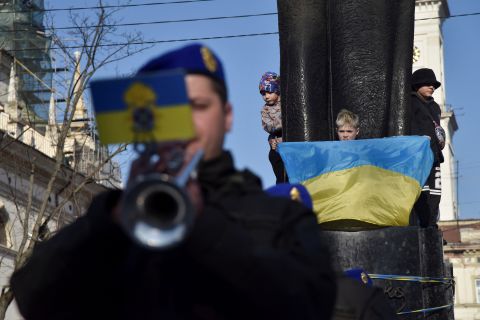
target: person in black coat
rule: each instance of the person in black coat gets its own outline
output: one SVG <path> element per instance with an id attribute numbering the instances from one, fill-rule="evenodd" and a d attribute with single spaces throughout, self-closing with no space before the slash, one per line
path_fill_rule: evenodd
<path id="1" fill-rule="evenodd" d="M 440 165 L 444 160 L 442 150 L 445 145 L 445 133 L 440 124 L 441 110 L 438 104 L 434 101 L 433 92 L 442 84 L 437 80 L 434 71 L 425 67 L 414 72 L 412 76 L 412 107 L 411 130 L 411 135 L 425 135 L 430 137 L 430 144 L 434 157 L 433 165 L 430 174 L 424 187 L 417 201 L 414 205 L 412 212 L 412 224 L 417 224 L 414 219 L 417 219 L 421 227 L 436 226 L 439 214 L 439 206 L 441 195 L 441 184 Z"/>
<path id="2" fill-rule="evenodd" d="M 329 265 L 329 255 L 318 238 L 318 226 L 313 212 L 297 202 L 281 197 L 272 198 L 262 191 L 260 180 L 250 172 L 236 170 L 230 153 L 223 150 L 224 135 L 231 129 L 232 109 L 226 98 L 225 79 L 220 61 L 206 46 L 195 44 L 178 49 L 150 61 L 139 72 L 144 73 L 181 67 L 187 70 L 186 80 L 187 92 L 190 99 L 197 137 L 186 145 L 185 154 L 187 160 L 200 149 L 204 150 L 203 159 L 198 166 L 196 180 L 191 180 L 187 189 L 197 213 L 192 229 L 180 244 L 167 250 L 156 251 L 138 245 L 118 223 L 122 207 L 123 191 L 112 191 L 96 196 L 86 214 L 48 240 L 38 244 L 26 264 L 12 275 L 11 284 L 20 313 L 27 319 L 281 319 L 330 319 L 336 295 L 335 277 Z M 131 171 L 131 179 L 142 169 L 142 161 L 135 163 Z"/>

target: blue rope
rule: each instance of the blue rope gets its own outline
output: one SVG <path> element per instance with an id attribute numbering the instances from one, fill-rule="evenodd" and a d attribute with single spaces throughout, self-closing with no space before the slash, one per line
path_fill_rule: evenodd
<path id="1" fill-rule="evenodd" d="M 454 282 L 454 278 L 444 277 L 424 277 L 416 276 L 394 275 L 372 274 L 367 275 L 372 279 L 386 280 L 401 281 L 415 282 L 426 283 L 438 283 L 450 285 Z M 452 307 L 452 304 L 442 306 L 429 308 L 398 312 L 398 315 L 418 313 L 424 313 L 431 312 Z"/>
<path id="2" fill-rule="evenodd" d="M 425 313 L 439 310 L 449 308 L 453 306 L 452 304 L 448 304 L 450 305 L 446 305 L 437 307 L 422 309 L 415 310 L 409 311 L 398 312 L 397 314 L 399 315 L 417 313 Z"/>
<path id="3" fill-rule="evenodd" d="M 395 275 L 373 274 L 368 274 L 369 277 L 373 279 L 387 280 L 402 281 L 416 282 L 425 283 L 435 283 L 452 284 L 454 278 L 442 277 L 425 277 L 415 276 Z"/>

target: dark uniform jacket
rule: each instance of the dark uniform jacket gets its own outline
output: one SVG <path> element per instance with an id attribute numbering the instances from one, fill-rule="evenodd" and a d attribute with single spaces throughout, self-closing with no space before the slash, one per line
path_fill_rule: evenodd
<path id="1" fill-rule="evenodd" d="M 111 219 L 112 208 L 117 204 L 121 192 L 108 192 L 97 197 L 85 215 L 50 239 L 37 245 L 29 262 L 12 276 L 11 283 L 19 309 L 26 319 L 287 319 L 329 319 L 335 298 L 335 282 L 329 266 L 329 258 L 317 237 L 318 227 L 313 213 L 297 203 L 285 198 L 272 198 L 263 193 L 258 178 L 247 171 L 239 172 L 234 169 L 230 154 L 224 153 L 220 158 L 202 163 L 199 169 L 199 179 L 205 197 L 205 210 L 197 219 L 191 234 L 178 248 L 165 252 L 153 252 L 137 247 Z"/>
<path id="2" fill-rule="evenodd" d="M 432 151 L 434 155 L 434 163 L 442 163 L 444 160 L 440 146 L 435 133 L 435 126 L 432 119 L 440 126 L 440 122 L 441 110 L 438 104 L 432 98 L 426 101 L 420 97 L 418 93 L 412 91 L 412 102 L 411 135 L 426 135 L 430 137 L 430 143 Z"/>

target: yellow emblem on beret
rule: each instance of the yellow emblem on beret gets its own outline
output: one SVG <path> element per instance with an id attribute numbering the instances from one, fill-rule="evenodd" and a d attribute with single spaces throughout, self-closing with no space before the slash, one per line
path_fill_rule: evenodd
<path id="1" fill-rule="evenodd" d="M 208 71 L 212 72 L 213 73 L 217 71 L 217 62 L 211 51 L 206 47 L 202 47 L 200 50 L 204 64 Z"/>
<path id="2" fill-rule="evenodd" d="M 361 274 L 361 279 L 364 284 L 368 284 L 369 279 L 368 278 L 367 274 L 363 272 Z"/>
<path id="3" fill-rule="evenodd" d="M 299 190 L 295 187 L 293 187 L 290 192 L 290 196 L 291 200 L 302 202 L 302 201 Z"/>

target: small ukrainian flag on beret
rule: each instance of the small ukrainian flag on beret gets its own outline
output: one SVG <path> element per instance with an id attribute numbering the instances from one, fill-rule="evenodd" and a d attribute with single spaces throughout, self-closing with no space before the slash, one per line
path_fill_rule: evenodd
<path id="1" fill-rule="evenodd" d="M 161 55 L 151 60 L 139 69 L 138 74 L 145 73 L 154 71 L 167 70 L 179 68 L 185 69 L 187 73 L 198 73 L 206 75 L 215 79 L 223 84 L 225 83 L 225 76 L 222 64 L 219 58 L 205 45 L 198 43 L 194 43 L 171 51 Z"/>

